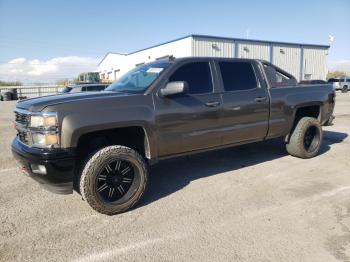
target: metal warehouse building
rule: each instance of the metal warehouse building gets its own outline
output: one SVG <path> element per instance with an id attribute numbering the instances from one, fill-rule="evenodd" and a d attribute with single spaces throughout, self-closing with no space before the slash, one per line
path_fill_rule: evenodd
<path id="1" fill-rule="evenodd" d="M 113 81 L 117 79 L 123 74 L 136 66 L 149 62 L 166 58 L 171 56 L 178 57 L 198 56 L 215 57 L 242 58 L 247 58 L 262 59 L 270 62 L 280 67 L 295 76 L 298 80 L 311 79 L 326 79 L 327 69 L 327 60 L 329 45 L 322 45 L 291 43 L 256 40 L 233 38 L 199 35 L 190 35 L 178 39 L 133 52 L 128 54 L 114 53 L 107 53 L 98 66 L 97 70 L 100 74 L 101 78 L 109 81 Z"/>

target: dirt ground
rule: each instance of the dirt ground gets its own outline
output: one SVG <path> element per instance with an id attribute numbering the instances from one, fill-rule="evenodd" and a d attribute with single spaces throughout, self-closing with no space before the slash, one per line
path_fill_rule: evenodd
<path id="1" fill-rule="evenodd" d="M 63 196 L 50 193 L 40 188 L 38 184 L 18 171 L 11 156 L 10 144 L 15 134 L 11 124 L 15 102 L 0 102 L 0 261 L 294 261 L 350 261 L 350 94 L 338 93 L 335 113 L 336 117 L 334 126 L 324 127 L 324 140 L 320 155 L 312 159 L 304 160 L 288 156 L 280 139 L 165 161 L 152 167 L 148 192 L 138 206 L 126 213 L 110 217 L 96 213 L 76 194 Z"/>

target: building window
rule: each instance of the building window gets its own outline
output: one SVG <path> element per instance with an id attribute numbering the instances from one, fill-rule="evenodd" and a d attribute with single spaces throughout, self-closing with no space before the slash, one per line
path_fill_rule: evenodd
<path id="1" fill-rule="evenodd" d="M 305 80 L 311 80 L 311 78 L 312 74 L 305 74 L 304 77 Z"/>

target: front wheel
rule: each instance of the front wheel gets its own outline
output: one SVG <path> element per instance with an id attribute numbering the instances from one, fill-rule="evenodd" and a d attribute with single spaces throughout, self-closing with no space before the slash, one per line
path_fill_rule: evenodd
<path id="1" fill-rule="evenodd" d="M 318 120 L 314 118 L 310 117 L 304 117 L 300 119 L 295 128 L 292 132 L 290 136 L 289 142 L 286 144 L 286 148 L 289 154 L 301 158 L 311 158 L 317 155 L 320 149 L 322 143 L 323 135 L 322 129 L 320 124 Z"/>
<path id="2" fill-rule="evenodd" d="M 142 196 L 146 188 L 148 176 L 148 170 L 147 165 L 143 157 L 134 150 L 124 146 L 108 146 L 95 153 L 88 161 L 83 169 L 80 181 L 80 191 L 84 200 L 86 200 L 91 207 L 98 212 L 109 215 L 112 215 L 126 211 L 136 204 Z"/>

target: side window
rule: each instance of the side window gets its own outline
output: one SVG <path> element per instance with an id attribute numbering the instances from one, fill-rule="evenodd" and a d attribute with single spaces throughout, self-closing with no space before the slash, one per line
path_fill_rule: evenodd
<path id="1" fill-rule="evenodd" d="M 276 87 L 277 77 L 277 72 L 275 68 L 271 66 L 267 65 L 264 64 L 264 67 L 265 73 L 267 77 L 269 84 L 272 88 L 275 87 Z"/>
<path id="2" fill-rule="evenodd" d="M 219 65 L 223 81 L 225 91 L 230 91 L 247 90 L 257 88 L 258 85 L 254 71 L 251 64 L 246 62 L 219 62 Z"/>
<path id="3" fill-rule="evenodd" d="M 105 86 L 101 85 L 97 86 L 89 86 L 87 87 L 87 91 L 101 91 L 105 89 Z"/>
<path id="4" fill-rule="evenodd" d="M 175 71 L 169 79 L 169 82 L 178 81 L 187 81 L 189 88 L 189 93 L 194 94 L 209 93 L 213 91 L 212 79 L 209 64 L 208 62 L 196 62 L 192 63 L 189 63 L 182 66 Z"/>
<path id="5" fill-rule="evenodd" d="M 283 86 L 285 82 L 286 84 L 287 80 L 291 79 L 290 78 L 277 71 L 277 84 Z"/>
<path id="6" fill-rule="evenodd" d="M 264 64 L 264 69 L 268 79 L 269 83 L 272 88 L 288 86 L 296 86 L 297 84 L 296 80 L 295 79 L 290 77 L 282 72 L 281 72 L 272 66 Z"/>

